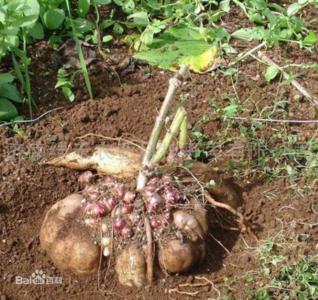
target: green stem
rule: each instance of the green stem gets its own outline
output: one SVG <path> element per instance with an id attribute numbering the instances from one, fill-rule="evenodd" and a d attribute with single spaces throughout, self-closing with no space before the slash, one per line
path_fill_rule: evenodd
<path id="1" fill-rule="evenodd" d="M 186 112 L 183 106 L 181 106 L 177 111 L 169 129 L 164 138 L 162 142 L 156 152 L 152 158 L 150 163 L 150 167 L 152 167 L 156 164 L 160 162 L 165 156 L 166 155 L 173 140 L 176 136 L 180 129 L 181 125 L 186 117 Z"/>
<path id="2" fill-rule="evenodd" d="M 95 13 L 96 13 L 95 28 L 97 35 L 97 44 L 98 50 L 100 54 L 104 60 L 107 58 L 106 54 L 103 52 L 102 47 L 102 38 L 100 28 L 99 29 L 100 16 L 98 7 L 96 3 L 94 3 Z"/>
<path id="3" fill-rule="evenodd" d="M 181 122 L 179 137 L 179 148 L 180 150 L 184 150 L 186 146 L 187 142 L 188 133 L 187 130 L 188 123 L 188 119 L 187 114 L 184 118 L 182 124 Z"/>
<path id="4" fill-rule="evenodd" d="M 77 53 L 78 53 L 79 60 L 84 78 L 86 86 L 90 99 L 93 99 L 93 96 L 91 84 L 89 77 L 88 72 L 85 61 L 84 55 L 81 47 L 80 42 L 77 36 L 77 34 L 73 21 L 70 7 L 69 0 L 65 0 L 67 8 L 73 35 L 74 41 L 75 39 Z"/>
<path id="5" fill-rule="evenodd" d="M 33 115 L 33 111 L 32 107 L 33 101 L 31 93 L 31 85 L 28 67 L 27 51 L 26 36 L 26 34 L 24 30 L 23 32 L 23 49 L 25 57 L 25 61 L 23 65 L 24 67 L 25 86 L 25 91 L 27 95 L 27 100 L 29 108 L 30 117 L 31 119 Z"/>

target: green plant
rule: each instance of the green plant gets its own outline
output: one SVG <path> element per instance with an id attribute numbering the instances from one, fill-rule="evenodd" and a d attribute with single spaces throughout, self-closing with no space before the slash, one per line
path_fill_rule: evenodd
<path id="1" fill-rule="evenodd" d="M 26 48 L 28 35 L 34 28 L 35 23 L 39 16 L 40 10 L 40 6 L 36 0 L 0 0 L 0 8 L 0 61 L 8 52 L 12 52 L 12 58 L 16 73 L 17 76 L 21 84 L 23 90 L 26 95 L 25 100 L 28 104 L 30 113 L 32 116 L 32 106 L 33 102 L 31 94 L 31 88 L 28 67 L 29 63 L 30 63 L 26 53 Z M 22 42 L 22 51 L 20 48 Z"/>
<path id="2" fill-rule="evenodd" d="M 87 90 L 91 99 L 93 98 L 93 94 L 91 84 L 89 77 L 88 72 L 85 61 L 82 49 L 77 35 L 77 31 L 72 18 L 71 10 L 69 2 L 69 0 L 65 0 L 67 7 L 69 18 L 72 30 L 73 35 L 73 39 L 74 39 L 76 44 L 76 48 L 78 55 L 80 64 L 84 78 Z"/>
<path id="3" fill-rule="evenodd" d="M 232 1 L 241 8 L 250 21 L 254 22 L 258 26 L 251 28 L 242 28 L 232 33 L 232 37 L 249 41 L 254 40 L 261 40 L 265 41 L 269 44 L 277 44 L 278 42 L 295 41 L 299 43 L 303 47 L 312 47 L 317 41 L 317 37 L 315 32 L 307 30 L 302 20 L 296 16 L 295 16 L 298 11 L 305 6 L 311 4 L 317 4 L 317 1 L 303 0 L 305 1 L 299 1 L 288 6 L 287 9 L 276 3 L 271 3 L 266 0 L 259 0 L 255 1 L 251 0 L 246 0 L 242 2 L 237 0 Z"/>
<path id="4" fill-rule="evenodd" d="M 73 102 L 75 98 L 75 96 L 72 90 L 72 89 L 74 86 L 73 84 L 74 78 L 77 74 L 77 72 L 73 72 L 73 74 L 71 75 L 67 73 L 65 69 L 61 68 L 58 71 L 57 78 L 57 82 L 55 86 L 56 89 L 60 88 L 61 89 L 63 94 L 65 97 L 69 102 Z"/>
<path id="5" fill-rule="evenodd" d="M 3 121 L 7 121 L 15 118 L 19 115 L 15 106 L 12 102 L 19 103 L 23 102 L 22 101 L 21 97 L 14 82 L 15 78 L 12 74 L 8 73 L 0 73 L 0 120 Z"/>
<path id="6" fill-rule="evenodd" d="M 313 300 L 318 298 L 318 266 L 317 261 L 312 258 L 304 257 L 295 264 L 285 266 L 280 269 L 277 276 L 270 282 L 275 288 L 277 292 L 281 298 L 285 298 L 303 300 Z"/>
<path id="7" fill-rule="evenodd" d="M 255 291 L 250 291 L 250 299 L 257 299 L 261 300 L 274 299 L 286 299 L 309 300 L 313 300 L 318 298 L 318 266 L 317 262 L 314 258 L 304 257 L 294 264 L 286 264 L 280 267 L 276 270 L 272 270 L 272 266 L 277 266 L 277 263 L 282 261 L 282 256 L 273 254 L 273 245 L 271 242 L 268 249 L 268 243 L 267 246 L 266 253 L 261 258 L 261 265 L 269 272 L 273 272 L 270 277 L 269 283 L 263 287 Z M 269 273 L 264 274 L 268 277 Z"/>

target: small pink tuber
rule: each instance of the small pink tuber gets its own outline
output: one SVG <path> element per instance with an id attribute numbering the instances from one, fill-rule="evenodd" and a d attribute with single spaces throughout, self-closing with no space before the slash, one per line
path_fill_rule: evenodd
<path id="1" fill-rule="evenodd" d="M 87 203 L 84 209 L 86 214 L 93 216 L 100 217 L 106 214 L 106 209 L 105 205 L 101 202 L 97 202 L 95 203 Z"/>
<path id="2" fill-rule="evenodd" d="M 136 225 L 141 219 L 140 215 L 136 213 L 131 213 L 128 217 L 131 222 Z"/>
<path id="3" fill-rule="evenodd" d="M 150 220 L 150 224 L 152 228 L 159 228 L 161 225 L 160 219 L 159 221 L 158 218 L 154 217 Z"/>
<path id="4" fill-rule="evenodd" d="M 120 183 L 116 183 L 112 189 L 110 190 L 112 194 L 122 200 L 124 196 L 125 192 L 124 187 L 124 185 Z"/>
<path id="5" fill-rule="evenodd" d="M 123 200 L 125 203 L 129 203 L 129 204 L 133 203 L 136 196 L 136 194 L 135 193 L 130 191 L 126 191 L 124 195 Z"/>
<path id="6" fill-rule="evenodd" d="M 132 227 L 130 227 L 126 225 L 126 226 L 123 227 L 121 231 L 121 234 L 126 238 L 128 238 L 132 236 L 133 234 L 133 230 L 130 228 Z"/>
<path id="7" fill-rule="evenodd" d="M 94 185 L 90 185 L 86 186 L 84 191 L 85 191 L 88 197 L 88 200 L 92 201 L 96 201 L 98 199 L 99 195 L 99 189 Z"/>
<path id="8" fill-rule="evenodd" d="M 133 210 L 134 207 L 132 206 L 134 205 L 124 204 L 121 209 L 122 213 L 125 214 L 130 214 Z"/>
<path id="9" fill-rule="evenodd" d="M 113 225 L 116 230 L 122 230 L 125 226 L 126 224 L 125 220 L 119 217 L 115 219 Z"/>
<path id="10" fill-rule="evenodd" d="M 107 199 L 105 204 L 109 212 L 111 212 L 114 208 L 116 206 L 117 202 L 116 198 L 112 197 L 108 198 L 110 199 Z"/>
<path id="11" fill-rule="evenodd" d="M 83 186 L 90 182 L 94 175 L 93 174 L 91 171 L 86 171 L 80 175 L 78 179 L 78 183 L 79 182 L 81 186 Z"/>

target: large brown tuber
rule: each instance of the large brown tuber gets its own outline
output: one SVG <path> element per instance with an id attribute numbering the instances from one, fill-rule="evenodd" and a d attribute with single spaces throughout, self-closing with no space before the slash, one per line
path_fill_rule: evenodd
<path id="1" fill-rule="evenodd" d="M 163 269 L 169 273 L 180 273 L 185 272 L 189 270 L 194 266 L 199 263 L 203 261 L 205 257 L 205 241 L 200 241 L 195 243 L 190 241 L 182 241 L 178 239 L 173 239 L 162 243 L 159 246 L 159 261 L 160 265 Z"/>
<path id="2" fill-rule="evenodd" d="M 140 287 L 145 283 L 146 263 L 145 259 L 144 252 L 138 245 L 132 244 L 123 250 L 121 254 L 117 257 L 116 264 L 116 270 L 118 277 L 120 283 L 126 286 L 133 287 L 133 286 Z"/>
<path id="3" fill-rule="evenodd" d="M 173 216 L 173 220 L 174 224 L 177 228 L 186 232 L 190 239 L 194 242 L 201 239 L 201 240 L 204 239 L 204 232 L 200 224 L 196 218 L 192 214 L 187 212 L 183 210 L 178 210 L 174 212 Z"/>
<path id="4" fill-rule="evenodd" d="M 42 249 L 44 249 L 57 267 L 62 270 L 68 270 L 73 272 L 78 275 L 84 275 L 96 272 L 98 269 L 100 257 L 100 247 L 93 242 L 88 227 L 80 223 L 78 219 L 79 215 L 81 212 L 81 201 L 83 200 L 83 196 L 79 194 L 72 194 L 60 201 L 59 201 L 52 206 L 46 214 L 40 232 L 40 242 Z"/>
<path id="5" fill-rule="evenodd" d="M 178 209 L 173 214 L 173 223 L 177 229 L 184 233 L 186 237 L 182 239 L 173 238 L 164 242 L 160 243 L 158 253 L 160 266 L 169 273 L 181 273 L 187 271 L 204 260 L 205 256 L 205 240 L 208 229 L 207 211 L 206 210 L 199 201 L 193 198 L 190 202 L 192 209 L 188 210 Z"/>

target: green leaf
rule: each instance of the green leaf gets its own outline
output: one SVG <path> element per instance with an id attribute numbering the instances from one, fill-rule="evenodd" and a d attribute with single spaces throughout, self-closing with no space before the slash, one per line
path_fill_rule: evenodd
<path id="1" fill-rule="evenodd" d="M 15 77 L 9 73 L 0 73 L 0 85 L 4 84 L 5 83 L 10 83 L 14 81 Z"/>
<path id="2" fill-rule="evenodd" d="M 9 100 L 2 98 L 0 98 L 0 120 L 4 121 L 8 121 L 12 119 L 18 115 L 17 109 L 16 108 Z"/>
<path id="3" fill-rule="evenodd" d="M 115 23 L 113 27 L 113 32 L 118 35 L 122 34 L 124 32 L 124 28 L 118 23 Z"/>
<path id="4" fill-rule="evenodd" d="M 228 12 L 230 11 L 230 0 L 222 0 L 219 5 L 219 8 L 221 11 Z"/>
<path id="5" fill-rule="evenodd" d="M 113 38 L 111 35 L 105 35 L 102 39 L 103 43 L 107 43 L 111 41 Z"/>
<path id="6" fill-rule="evenodd" d="M 75 98 L 75 96 L 72 90 L 70 89 L 72 88 L 67 87 L 63 86 L 65 87 L 62 87 L 62 91 L 64 96 L 66 97 L 69 102 L 73 102 Z"/>
<path id="7" fill-rule="evenodd" d="M 116 4 L 122 7 L 122 10 L 125 12 L 123 13 L 129 14 L 133 12 L 135 8 L 135 4 L 134 0 L 114 0 L 115 4 Z"/>
<path id="8" fill-rule="evenodd" d="M 35 39 L 43 39 L 44 37 L 44 32 L 42 24 L 40 22 L 36 22 L 29 30 L 30 35 Z"/>
<path id="9" fill-rule="evenodd" d="M 297 14 L 297 12 L 301 9 L 302 9 L 303 6 L 299 3 L 295 2 L 297 3 L 292 3 L 292 4 L 288 6 L 287 11 L 287 16 L 292 16 L 296 14 Z"/>
<path id="10" fill-rule="evenodd" d="M 236 103 L 231 103 L 230 105 L 226 106 L 223 110 L 225 116 L 227 117 L 231 117 L 236 115 L 238 111 L 239 107 Z"/>
<path id="11" fill-rule="evenodd" d="M 145 27 L 149 24 L 149 20 L 148 15 L 146 12 L 135 12 L 127 17 L 127 19 L 133 19 L 133 21 L 134 25 L 139 26 Z"/>
<path id="12" fill-rule="evenodd" d="M 98 5 L 106 5 L 111 4 L 112 0 L 94 0 L 94 3 Z"/>
<path id="13" fill-rule="evenodd" d="M 151 43 L 148 44 L 148 50 L 142 51 L 135 53 L 134 57 L 138 59 L 144 60 L 153 65 L 156 65 L 164 69 L 175 70 L 180 64 L 185 63 L 190 64 L 191 69 L 197 72 L 203 72 L 207 71 L 217 56 L 214 46 L 204 40 L 204 36 L 200 34 L 197 28 L 192 28 L 185 26 L 175 26 L 170 28 L 156 38 L 152 39 Z M 145 42 L 145 33 L 147 30 L 142 34 L 143 42 Z M 154 33 L 149 33 L 149 39 L 153 38 L 152 35 Z"/>
<path id="14" fill-rule="evenodd" d="M 115 24 L 115 21 L 107 19 L 103 21 L 100 23 L 100 29 L 103 30 L 108 28 Z"/>
<path id="15" fill-rule="evenodd" d="M 265 78 L 267 81 L 271 81 L 272 80 L 279 74 L 280 70 L 278 69 L 279 68 L 273 65 L 270 65 L 267 69 L 265 74 Z"/>
<path id="16" fill-rule="evenodd" d="M 77 34 L 78 33 L 83 34 L 94 29 L 94 27 L 93 23 L 83 18 L 77 18 L 72 21 L 75 28 Z"/>
<path id="17" fill-rule="evenodd" d="M 2 98 L 6 98 L 13 101 L 18 102 L 22 102 L 22 100 L 18 91 L 15 85 L 7 83 L 3 83 L 5 84 L 0 85 L 0 97 Z"/>
<path id="18" fill-rule="evenodd" d="M 307 45 L 312 46 L 316 44 L 318 39 L 316 33 L 313 31 L 309 31 L 308 35 L 305 37 L 304 42 Z"/>
<path id="19" fill-rule="evenodd" d="M 51 8 L 44 13 L 43 17 L 44 23 L 47 28 L 51 30 L 54 30 L 60 27 L 62 24 L 65 18 L 65 14 L 64 10 L 56 8 Z"/>
<path id="20" fill-rule="evenodd" d="M 80 0 L 78 1 L 79 15 L 82 17 L 86 16 L 86 15 L 88 12 L 90 8 L 90 0 Z"/>
<path id="21" fill-rule="evenodd" d="M 254 28 L 242 28 L 232 33 L 232 37 L 240 39 L 247 41 L 258 40 L 263 40 L 266 35 L 267 31 L 262 27 L 256 27 Z"/>
<path id="22" fill-rule="evenodd" d="M 40 11 L 40 6 L 37 0 L 27 0 L 23 1 L 17 1 L 24 5 L 19 9 L 14 10 L 12 10 L 16 12 L 22 10 L 22 15 L 19 16 L 21 17 L 16 16 L 15 19 L 14 25 L 24 27 L 32 25 L 38 19 Z M 13 2 L 15 1 L 12 1 L 13 5 L 14 4 Z M 11 4 L 9 1 L 8 2 Z"/>

